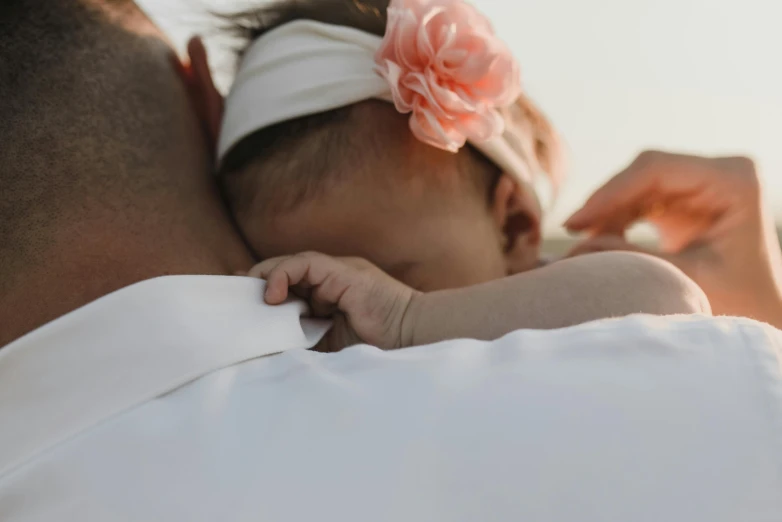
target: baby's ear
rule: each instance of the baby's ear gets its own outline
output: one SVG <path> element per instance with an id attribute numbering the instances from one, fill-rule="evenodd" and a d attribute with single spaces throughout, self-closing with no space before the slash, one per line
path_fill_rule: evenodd
<path id="1" fill-rule="evenodd" d="M 529 206 L 529 198 L 525 198 L 520 185 L 511 176 L 503 174 L 498 182 L 494 191 L 492 203 L 492 214 L 502 239 L 507 272 L 509 275 L 529 270 L 538 266 L 541 238 L 541 224 L 537 212 Z"/>

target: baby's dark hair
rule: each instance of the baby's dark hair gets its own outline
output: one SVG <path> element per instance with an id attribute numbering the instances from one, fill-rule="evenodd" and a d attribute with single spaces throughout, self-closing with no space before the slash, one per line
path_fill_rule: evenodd
<path id="1" fill-rule="evenodd" d="M 389 118 L 401 118 L 386 101 L 367 101 L 352 105 L 279 123 L 252 133 L 229 150 L 222 161 L 219 177 L 229 206 L 236 215 L 245 215 L 249 210 L 262 212 L 266 215 L 292 209 L 327 188 L 359 174 L 369 174 L 378 170 L 378 162 L 394 162 L 404 171 L 403 158 L 389 158 L 387 154 L 389 136 L 380 111 L 388 111 Z M 242 42 L 238 57 L 239 64 L 250 44 L 273 29 L 297 20 L 309 20 L 358 29 L 382 37 L 385 32 L 389 0 L 282 0 L 225 17 L 228 32 Z M 544 116 L 526 99 L 521 99 L 512 116 L 525 119 L 534 136 L 539 167 L 546 172 L 555 172 L 555 135 Z M 489 195 L 501 174 L 501 170 L 469 144 L 460 153 L 459 170 Z M 258 165 L 260 169 L 247 169 L 252 165 Z"/>

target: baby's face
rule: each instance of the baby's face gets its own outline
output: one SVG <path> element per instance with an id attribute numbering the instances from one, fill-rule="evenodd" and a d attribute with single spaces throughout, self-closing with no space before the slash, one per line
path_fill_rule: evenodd
<path id="1" fill-rule="evenodd" d="M 510 270 L 502 232 L 492 215 L 489 202 L 480 197 L 461 197 L 457 194 L 437 193 L 424 188 L 407 190 L 383 189 L 368 183 L 364 185 L 342 186 L 303 204 L 293 211 L 279 214 L 272 223 L 240 223 L 253 247 L 265 258 L 308 251 L 316 251 L 334 256 L 362 257 L 372 262 L 394 277 L 422 292 L 473 285 L 506 276 Z M 538 257 L 536 251 L 525 253 L 531 269 Z"/>

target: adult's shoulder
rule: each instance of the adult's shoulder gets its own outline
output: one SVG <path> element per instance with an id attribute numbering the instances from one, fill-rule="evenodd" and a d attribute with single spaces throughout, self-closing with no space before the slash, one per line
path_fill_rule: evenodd
<path id="1" fill-rule="evenodd" d="M 514 361 L 520 368 L 532 364 L 554 363 L 558 365 L 571 360 L 578 364 L 602 361 L 613 361 L 612 370 L 628 370 L 634 365 L 644 366 L 655 360 L 679 365 L 683 361 L 713 361 L 706 365 L 713 369 L 733 358 L 768 363 L 772 366 L 782 364 L 782 331 L 764 323 L 738 317 L 712 317 L 704 314 L 661 316 L 639 314 L 622 318 L 604 319 L 566 328 L 551 330 L 519 330 L 492 342 L 463 339 L 446 341 L 425 346 L 393 351 L 383 351 L 367 346 L 354 347 L 328 357 L 312 353 L 288 353 L 286 357 L 315 357 L 323 364 L 336 368 L 345 363 L 356 369 L 359 362 L 366 364 L 366 368 L 420 367 L 437 374 L 448 370 L 440 364 L 469 357 L 469 363 L 463 367 L 501 367 L 506 372 Z"/>
<path id="2" fill-rule="evenodd" d="M 259 453 L 279 455 L 273 461 L 287 469 L 320 506 L 331 506 L 339 491 L 352 491 L 350 512 L 367 515 L 390 495 L 400 502 L 388 508 L 399 520 L 433 509 L 449 520 L 473 520 L 495 510 L 504 519 L 557 520 L 641 520 L 652 512 L 667 520 L 739 520 L 749 512 L 761 514 L 752 521 L 782 509 L 782 376 L 780 372 L 780 332 L 763 324 L 733 318 L 635 316 L 552 331 L 518 331 L 493 342 L 458 340 L 388 353 L 362 345 L 333 355 L 291 350 L 265 362 L 250 363 L 244 375 L 235 374 L 243 411 L 233 411 L 236 422 L 251 426 L 265 447 Z M 270 501 L 284 512 L 279 498 Z"/>
<path id="3" fill-rule="evenodd" d="M 782 383 L 779 360 L 780 333 L 770 327 L 742 319 L 689 317 L 667 318 L 637 316 L 551 331 L 518 331 L 493 342 L 460 340 L 389 352 L 362 345 L 329 355 L 296 348 L 219 370 L 117 416 L 41 455 L 0 486 L 0 506 L 22 493 L 39 511 L 76 520 L 105 520 L 105 507 L 151 520 L 187 520 L 236 519 L 259 513 L 272 520 L 308 520 L 325 514 L 341 520 L 522 520 L 563 521 L 691 520 L 764 522 L 777 519 L 782 507 Z"/>

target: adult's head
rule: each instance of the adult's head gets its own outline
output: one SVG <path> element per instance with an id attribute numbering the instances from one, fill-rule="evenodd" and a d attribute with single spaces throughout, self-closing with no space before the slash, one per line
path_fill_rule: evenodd
<path id="1" fill-rule="evenodd" d="M 487 66 L 479 80 L 456 77 L 470 65 L 459 61 L 460 49 L 451 49 L 453 75 L 427 81 L 443 83 L 427 88 L 436 91 L 483 93 L 481 85 L 501 85 L 507 95 L 497 96 L 497 112 L 503 111 L 509 132 L 500 136 L 509 154 L 504 158 L 494 158 L 480 138 L 449 150 L 436 140 L 447 131 L 417 132 L 431 124 L 432 118 L 401 113 L 386 98 L 389 83 L 374 72 L 375 54 L 389 19 L 401 6 L 387 0 L 284 0 L 260 5 L 231 19 L 231 28 L 246 40 L 236 85 L 228 101 L 221 146 L 222 160 L 221 178 L 230 205 L 248 242 L 261 258 L 314 250 L 337 256 L 363 256 L 404 282 L 424 290 L 470 285 L 536 267 L 540 242 L 540 214 L 530 187 L 523 188 L 524 175 L 553 170 L 555 137 L 546 119 L 526 97 L 518 97 L 518 69 L 502 43 L 491 35 L 479 13 L 464 14 L 455 27 L 462 32 L 454 41 L 475 43 L 468 56 L 487 50 L 476 59 Z M 426 29 L 436 34 L 434 26 L 470 9 L 456 1 Z M 448 102 L 420 101 L 427 107 L 462 106 L 451 97 Z M 447 56 L 446 49 L 437 48 L 438 56 Z M 514 173 L 508 166 L 522 164 Z M 418 19 L 431 19 L 424 12 Z"/>
<path id="2" fill-rule="evenodd" d="M 49 320 L 109 292 L 141 280 L 165 274 L 229 273 L 246 265 L 249 256 L 223 211 L 211 174 L 211 146 L 206 129 L 211 107 L 202 104 L 211 85 L 202 46 L 192 45 L 193 65 L 183 65 L 162 34 L 131 0 L 3 0 L 0 9 L 0 235 L 0 345 Z"/>

